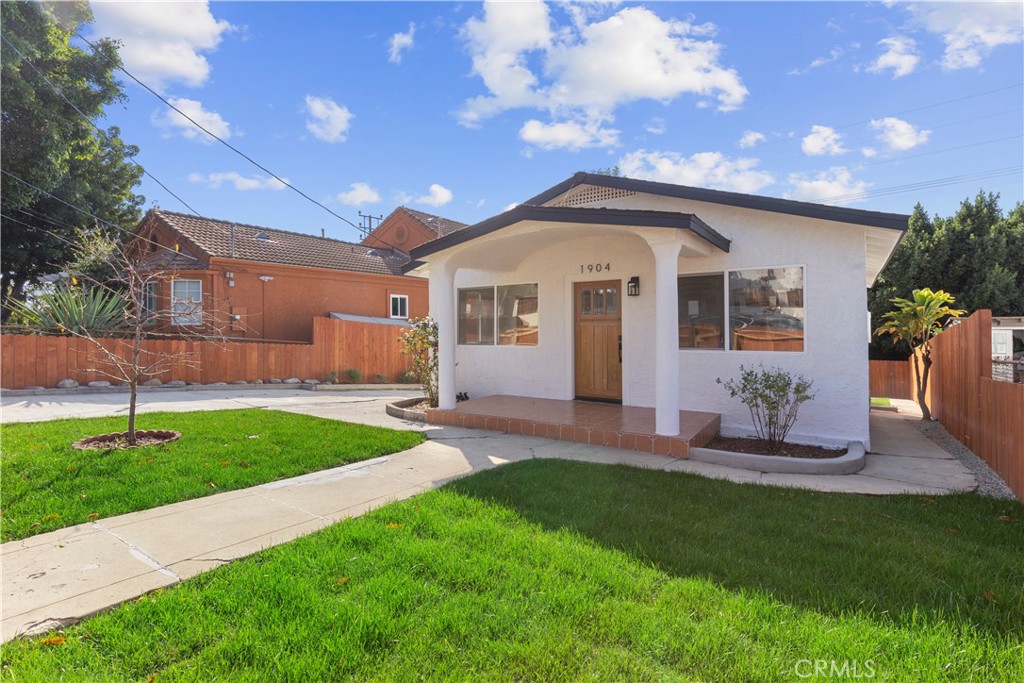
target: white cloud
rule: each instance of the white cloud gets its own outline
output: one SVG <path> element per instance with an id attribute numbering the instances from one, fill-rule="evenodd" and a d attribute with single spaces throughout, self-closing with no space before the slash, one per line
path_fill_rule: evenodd
<path id="1" fill-rule="evenodd" d="M 452 201 L 454 195 L 450 190 L 439 184 L 434 183 L 430 185 L 428 194 L 415 199 L 414 203 L 435 207 L 440 207 L 445 205 Z"/>
<path id="2" fill-rule="evenodd" d="M 920 129 L 905 121 L 895 117 L 886 117 L 881 119 L 873 119 L 870 123 L 872 129 L 878 131 L 877 138 L 891 150 L 896 151 L 906 151 L 926 143 L 932 131 Z"/>
<path id="3" fill-rule="evenodd" d="M 865 192 L 871 185 L 863 180 L 854 180 L 850 171 L 844 167 L 833 167 L 826 171 L 822 171 L 814 174 L 800 173 L 793 173 L 788 176 L 788 181 L 793 188 L 784 194 L 785 198 L 803 201 L 816 202 L 839 205 L 846 205 L 862 200 L 854 195 Z"/>
<path id="4" fill-rule="evenodd" d="M 619 130 L 602 128 L 599 121 L 569 121 L 546 124 L 532 118 L 526 122 L 519 131 L 520 138 L 524 141 L 545 150 L 566 149 L 573 151 L 585 148 L 614 146 L 618 144 Z"/>
<path id="5" fill-rule="evenodd" d="M 357 182 L 351 184 L 348 192 L 339 193 L 336 198 L 340 203 L 350 206 L 360 206 L 379 202 L 381 198 L 378 192 L 367 183 Z"/>
<path id="6" fill-rule="evenodd" d="M 834 156 L 846 153 L 848 150 L 842 146 L 842 135 L 838 133 L 831 127 L 818 125 L 813 125 L 809 134 L 803 138 L 801 148 L 806 155 L 811 156 L 830 155 Z"/>
<path id="7" fill-rule="evenodd" d="M 868 72 L 881 72 L 887 69 L 892 69 L 894 79 L 908 75 L 915 70 L 920 60 L 916 50 L 916 44 L 914 40 L 908 37 L 900 36 L 893 36 L 882 40 L 877 43 L 885 48 L 885 52 L 867 67 Z"/>
<path id="8" fill-rule="evenodd" d="M 1020 43 L 1024 38 L 1024 7 L 1018 2 L 951 2 L 947 3 L 915 3 L 905 7 L 915 20 L 929 32 L 941 36 L 946 46 L 941 66 L 947 70 L 977 67 L 998 46 Z"/>
<path id="9" fill-rule="evenodd" d="M 312 133 L 317 139 L 331 143 L 342 142 L 346 139 L 346 133 L 354 116 L 345 106 L 339 105 L 329 98 L 306 95 L 305 100 L 305 110 L 309 117 L 306 124 L 306 129 Z"/>
<path id="10" fill-rule="evenodd" d="M 645 131 L 651 134 L 660 135 L 664 133 L 667 128 L 666 121 L 660 117 L 654 117 L 645 125 Z"/>
<path id="11" fill-rule="evenodd" d="M 200 101 L 184 98 L 172 98 L 167 100 L 190 118 L 218 137 L 226 140 L 232 136 L 230 125 L 218 112 L 205 110 Z M 155 112 L 151 118 L 152 122 L 159 127 L 164 128 L 169 136 L 176 132 L 187 139 L 207 144 L 214 143 L 214 138 L 201 130 L 182 115 L 171 109 Z"/>
<path id="12" fill-rule="evenodd" d="M 389 61 L 396 64 L 401 62 L 403 51 L 411 49 L 414 45 L 415 24 L 410 22 L 408 31 L 405 33 L 396 33 L 390 38 L 389 45 Z"/>
<path id="13" fill-rule="evenodd" d="M 806 75 L 811 71 L 836 61 L 844 54 L 844 50 L 840 46 L 836 46 L 831 49 L 828 57 L 820 57 L 815 59 L 806 67 L 793 69 L 787 73 L 787 75 L 794 76 Z"/>
<path id="14" fill-rule="evenodd" d="M 730 159 L 718 152 L 695 153 L 689 157 L 673 152 L 637 150 L 622 157 L 618 164 L 623 175 L 628 177 L 716 189 L 750 193 L 756 192 L 775 181 L 772 175 L 757 169 L 760 160 L 749 158 Z"/>
<path id="15" fill-rule="evenodd" d="M 737 109 L 749 94 L 736 71 L 721 66 L 722 46 L 711 39 L 715 26 L 662 18 L 643 6 L 623 9 L 602 20 L 594 16 L 607 13 L 607 3 L 588 5 L 585 11 L 569 10 L 572 25 L 556 26 L 547 5 L 542 2 L 486 2 L 481 17 L 470 18 L 461 31 L 473 60 L 472 73 L 482 79 L 488 93 L 467 100 L 457 115 L 464 126 L 479 126 L 485 119 L 508 110 L 527 108 L 549 112 L 551 120 L 547 126 L 578 138 L 580 130 L 598 131 L 603 124 L 613 121 L 617 106 L 644 98 L 668 102 L 685 93 L 699 97 L 699 103 L 716 105 L 721 112 Z M 531 134 L 554 135 L 541 122 L 529 123 Z M 594 133 L 588 146 L 598 140 L 608 139 Z"/>
<path id="16" fill-rule="evenodd" d="M 861 151 L 862 155 L 867 158 L 874 158 L 878 153 L 876 149 L 871 147 L 864 147 Z"/>
<path id="17" fill-rule="evenodd" d="M 196 184 L 202 184 L 210 188 L 219 188 L 225 184 L 233 185 L 236 190 L 241 191 L 266 190 L 273 190 L 277 191 L 285 189 L 286 185 L 277 179 L 260 176 L 247 177 L 235 172 L 218 172 L 209 174 L 192 173 L 189 177 L 190 182 Z"/>
<path id="18" fill-rule="evenodd" d="M 168 85 L 177 83 L 192 87 L 202 86 L 210 75 L 210 66 L 204 54 L 215 50 L 225 34 L 235 28 L 227 21 L 214 19 L 208 4 L 204 2 L 93 2 L 89 4 L 95 18 L 90 39 L 106 36 L 121 41 L 119 54 L 127 69 L 141 80 L 157 90 L 163 91 Z"/>
<path id="19" fill-rule="evenodd" d="M 743 135 L 738 142 L 738 146 L 741 148 L 750 148 L 765 140 L 766 136 L 762 133 L 756 131 L 748 130 Z"/>

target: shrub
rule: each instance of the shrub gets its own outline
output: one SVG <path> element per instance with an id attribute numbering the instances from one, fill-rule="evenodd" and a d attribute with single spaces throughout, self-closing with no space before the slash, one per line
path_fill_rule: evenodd
<path id="1" fill-rule="evenodd" d="M 438 363 L 437 355 L 438 341 L 438 331 L 436 322 L 428 317 L 410 320 L 410 326 L 404 330 L 400 339 L 402 343 L 402 353 L 410 355 L 413 365 L 413 372 L 416 379 L 422 386 L 430 406 L 437 407 L 438 403 L 438 389 L 437 385 Z"/>
<path id="2" fill-rule="evenodd" d="M 778 367 L 766 369 L 761 364 L 757 370 L 740 365 L 740 380 L 722 380 L 717 377 L 716 382 L 723 385 L 733 398 L 738 397 L 749 408 L 757 436 L 767 442 L 769 452 L 773 454 L 779 451 L 796 420 L 798 409 L 801 404 L 814 398 L 814 394 L 810 393 L 812 382 L 799 375 L 794 375 Z"/>
<path id="3" fill-rule="evenodd" d="M 332 370 L 325 374 L 323 382 L 326 384 L 336 384 L 339 377 L 339 372 Z"/>
<path id="4" fill-rule="evenodd" d="M 405 370 L 397 374 L 396 382 L 402 384 L 413 384 L 418 383 L 415 374 L 410 370 Z"/>
<path id="5" fill-rule="evenodd" d="M 344 371 L 344 376 L 347 382 L 352 384 L 359 383 L 362 379 L 362 373 L 358 370 L 354 368 L 349 368 Z"/>
<path id="6" fill-rule="evenodd" d="M 384 373 L 376 373 L 374 376 L 375 383 L 380 384 L 384 384 L 388 383 L 388 376 Z"/>

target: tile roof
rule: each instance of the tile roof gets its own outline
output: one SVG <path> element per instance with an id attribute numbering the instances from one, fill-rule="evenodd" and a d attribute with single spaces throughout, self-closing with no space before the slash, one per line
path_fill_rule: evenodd
<path id="1" fill-rule="evenodd" d="M 406 256 L 391 250 L 371 247 L 318 236 L 189 215 L 154 208 L 153 215 L 167 226 L 179 233 L 210 257 L 229 258 L 310 267 L 390 275 L 401 275 L 403 265 L 409 260 Z M 234 234 L 234 249 L 232 254 L 232 227 Z"/>
<path id="2" fill-rule="evenodd" d="M 411 216 L 438 236 L 442 237 L 468 227 L 468 224 L 463 223 L 420 211 L 404 207 L 398 207 L 411 215 Z"/>

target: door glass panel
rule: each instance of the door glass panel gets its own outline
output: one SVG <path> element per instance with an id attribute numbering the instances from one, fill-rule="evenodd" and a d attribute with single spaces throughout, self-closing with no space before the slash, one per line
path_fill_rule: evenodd
<path id="1" fill-rule="evenodd" d="M 591 314 L 591 291 L 588 289 L 582 289 L 581 292 L 581 311 L 583 315 L 587 315 Z"/>
<path id="2" fill-rule="evenodd" d="M 617 288 L 607 288 L 605 296 L 605 309 L 606 313 L 611 314 L 617 313 Z"/>
<path id="3" fill-rule="evenodd" d="M 593 310 L 595 315 L 600 315 L 604 313 L 604 289 L 599 288 L 594 290 Z"/>

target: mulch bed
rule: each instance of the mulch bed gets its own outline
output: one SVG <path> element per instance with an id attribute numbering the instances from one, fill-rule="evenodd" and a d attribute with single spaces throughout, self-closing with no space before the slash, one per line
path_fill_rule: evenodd
<path id="1" fill-rule="evenodd" d="M 769 450 L 766 440 L 751 438 L 731 438 L 718 435 L 704 447 L 713 449 L 757 455 L 774 455 L 786 457 L 820 459 L 835 458 L 844 455 L 847 449 L 832 449 L 811 445 L 783 443 L 779 452 L 772 454 Z"/>
<path id="2" fill-rule="evenodd" d="M 108 450 L 134 448 L 169 443 L 178 440 L 182 434 L 171 430 L 136 430 L 136 442 L 133 446 L 128 443 L 128 432 L 113 433 L 89 437 L 76 441 L 71 445 L 75 448 L 81 450 Z"/>

